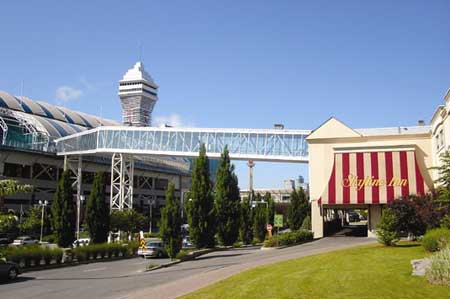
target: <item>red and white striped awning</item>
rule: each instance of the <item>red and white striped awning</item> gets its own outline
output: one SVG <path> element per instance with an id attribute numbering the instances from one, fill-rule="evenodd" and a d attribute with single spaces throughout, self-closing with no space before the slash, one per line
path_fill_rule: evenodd
<path id="1" fill-rule="evenodd" d="M 351 152 L 335 153 L 333 169 L 328 184 L 318 202 L 322 204 L 385 204 L 402 197 L 410 195 L 422 195 L 428 192 L 429 189 L 423 178 L 416 159 L 416 154 L 414 150 L 404 150 L 400 151 L 370 152 Z"/>

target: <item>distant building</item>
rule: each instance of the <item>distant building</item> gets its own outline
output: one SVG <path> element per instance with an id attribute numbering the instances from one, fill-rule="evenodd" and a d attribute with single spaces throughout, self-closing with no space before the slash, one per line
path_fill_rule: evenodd
<path id="1" fill-rule="evenodd" d="M 270 193 L 275 202 L 280 203 L 289 203 L 290 201 L 290 195 L 293 189 L 292 188 L 288 189 L 276 189 L 264 188 L 260 188 L 258 189 L 254 189 L 255 194 L 259 193 L 263 196 L 268 192 Z M 247 189 L 241 189 L 240 194 L 241 200 L 243 200 L 249 197 L 249 190 Z"/>
<path id="2" fill-rule="evenodd" d="M 86 131 L 101 126 L 121 126 L 119 122 L 55 105 L 42 101 L 37 101 L 24 96 L 16 96 L 0 90 L 0 178 L 5 179 L 13 179 L 25 184 L 30 184 L 34 186 L 33 192 L 17 194 L 5 197 L 2 203 L 8 209 L 20 210 L 22 205 L 25 210 L 40 200 L 52 201 L 56 188 L 58 180 L 64 168 L 64 156 L 57 156 L 56 139 L 75 134 L 81 134 Z M 165 158 L 149 156 L 140 156 L 135 158 L 133 188 L 133 207 L 143 211 L 149 208 L 150 203 L 158 207 L 164 204 L 166 190 L 170 182 L 175 184 L 176 196 L 180 196 L 182 190 L 189 188 L 190 182 L 191 161 L 183 158 L 169 157 Z M 123 109 L 123 121 L 125 125 L 140 126 L 146 126 L 151 123 L 151 113 L 154 105 L 157 100 L 157 86 L 151 77 L 144 69 L 142 63 L 138 62 L 135 66 L 126 72 L 119 84 L 119 95 Z M 81 190 L 82 195 L 88 196 L 92 187 L 93 180 L 95 173 L 102 172 L 106 174 L 108 183 L 106 195 L 109 201 L 111 188 L 109 184 L 111 180 L 111 156 L 85 155 L 82 160 L 83 165 L 81 175 L 83 184 Z"/>
<path id="3" fill-rule="evenodd" d="M 257 188 L 253 190 L 255 194 L 261 194 L 263 197 L 268 191 L 275 202 L 282 203 L 290 203 L 290 195 L 293 190 L 302 187 L 308 194 L 309 186 L 305 181 L 303 177 L 299 176 L 298 180 L 291 179 L 287 179 L 283 181 L 283 188 Z M 241 189 L 240 194 L 241 200 L 249 197 L 249 189 Z"/>
<path id="4" fill-rule="evenodd" d="M 297 179 L 295 183 L 296 188 L 300 188 L 300 187 L 302 188 L 306 191 L 310 190 L 309 189 L 309 184 L 305 182 L 305 181 L 304 177 L 300 175 Z"/>
<path id="5" fill-rule="evenodd" d="M 127 71 L 123 78 L 119 83 L 119 96 L 121 101 L 123 112 L 123 124 L 131 126 L 151 126 L 151 115 L 155 104 L 158 99 L 158 87 L 149 74 L 145 70 L 142 62 L 137 62 L 134 67 Z"/>
<path id="6" fill-rule="evenodd" d="M 283 183 L 284 189 L 291 190 L 295 189 L 295 180 L 291 179 L 287 179 L 283 181 Z"/>

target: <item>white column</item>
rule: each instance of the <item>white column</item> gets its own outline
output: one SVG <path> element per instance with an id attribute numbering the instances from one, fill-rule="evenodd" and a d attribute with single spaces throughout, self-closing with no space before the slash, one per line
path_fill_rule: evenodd
<path id="1" fill-rule="evenodd" d="M 381 213 L 382 209 L 381 210 L 381 205 L 369 205 L 368 210 L 368 220 L 367 225 L 368 233 L 368 237 L 377 237 L 376 232 L 376 227 L 379 222 L 381 217 Z"/>
<path id="2" fill-rule="evenodd" d="M 318 204 L 318 200 L 313 200 L 315 201 L 311 201 L 311 220 L 312 230 L 314 234 L 314 239 L 321 238 L 324 236 L 323 228 L 324 229 L 323 223 L 322 206 Z"/>
<path id="3" fill-rule="evenodd" d="M 253 200 L 252 195 L 253 197 L 253 169 L 255 165 L 254 161 L 250 160 L 249 159 L 247 166 L 248 164 L 249 170 L 249 201 L 252 202 Z"/>

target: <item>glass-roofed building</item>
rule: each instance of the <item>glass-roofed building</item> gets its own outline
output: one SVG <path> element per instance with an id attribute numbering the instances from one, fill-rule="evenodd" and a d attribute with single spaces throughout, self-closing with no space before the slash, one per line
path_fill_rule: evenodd
<path id="1" fill-rule="evenodd" d="M 55 139 L 81 132 L 101 126 L 114 126 L 123 125 L 122 123 L 47 103 L 43 101 L 38 101 L 22 96 L 15 96 L 7 92 L 0 91 L 0 175 L 2 179 L 15 179 L 34 186 L 34 191 L 29 194 L 19 194 L 4 198 L 0 205 L 15 210 L 26 209 L 40 200 L 52 200 L 55 191 L 58 178 L 64 168 L 64 158 L 56 154 Z M 134 194 L 133 207 L 148 214 L 150 202 L 157 214 L 158 207 L 164 204 L 164 195 L 169 182 L 174 182 L 179 197 L 182 189 L 189 185 L 189 176 L 191 164 L 188 159 L 164 157 L 136 156 L 134 168 Z M 86 197 L 89 193 L 94 174 L 100 171 L 110 174 L 111 168 L 111 156 L 97 156 L 83 157 L 82 192 Z M 109 185 L 106 193 L 108 201 Z"/>

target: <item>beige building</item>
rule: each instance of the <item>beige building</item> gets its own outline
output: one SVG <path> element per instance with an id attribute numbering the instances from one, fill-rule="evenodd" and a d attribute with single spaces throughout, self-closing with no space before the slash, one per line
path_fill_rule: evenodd
<path id="1" fill-rule="evenodd" d="M 335 118 L 331 118 L 310 134 L 307 139 L 309 146 L 309 166 L 310 194 L 312 210 L 312 228 L 316 239 L 324 236 L 325 227 L 331 219 L 330 215 L 343 215 L 342 211 L 357 209 L 367 209 L 368 218 L 367 224 L 368 236 L 374 236 L 376 226 L 379 220 L 383 206 L 395 199 L 416 194 L 424 194 L 434 188 L 438 173 L 435 167 L 440 165 L 440 156 L 450 149 L 450 89 L 444 97 L 444 104 L 437 107 L 429 126 L 420 120 L 418 126 L 408 127 L 357 129 L 351 128 Z"/>
<path id="2" fill-rule="evenodd" d="M 444 105 L 439 105 L 432 117 L 431 122 L 431 127 L 432 141 L 431 139 L 432 152 L 433 166 L 440 166 L 440 161 L 439 156 L 444 152 L 450 149 L 450 120 L 449 116 L 450 112 L 450 88 L 444 98 Z M 434 169 L 432 172 L 433 179 L 437 179 L 438 172 Z"/>
<path id="3" fill-rule="evenodd" d="M 307 139 L 309 146 L 310 162 L 309 166 L 310 182 L 310 195 L 312 207 L 312 228 L 316 239 L 324 236 L 324 226 L 328 220 L 329 210 L 368 209 L 368 235 L 372 236 L 381 215 L 382 206 L 396 198 L 416 194 L 423 194 L 429 191 L 433 184 L 432 176 L 429 170 L 436 162 L 432 146 L 432 126 L 421 125 L 413 127 L 403 127 L 372 129 L 352 129 L 335 118 L 331 118 L 310 134 Z"/>

